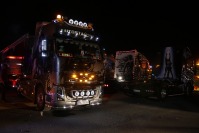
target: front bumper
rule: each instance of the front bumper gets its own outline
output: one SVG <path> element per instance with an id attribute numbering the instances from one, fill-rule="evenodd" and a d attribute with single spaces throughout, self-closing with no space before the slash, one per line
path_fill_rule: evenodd
<path id="1" fill-rule="evenodd" d="M 57 88 L 53 96 L 51 96 L 51 100 L 49 100 L 49 104 L 52 110 L 70 110 L 74 108 L 86 106 L 93 106 L 100 105 L 102 102 L 102 86 L 100 85 L 96 85 L 98 86 L 91 86 L 81 87 L 75 86 L 71 87 L 71 86 L 67 88 L 65 87 L 57 87 Z"/>

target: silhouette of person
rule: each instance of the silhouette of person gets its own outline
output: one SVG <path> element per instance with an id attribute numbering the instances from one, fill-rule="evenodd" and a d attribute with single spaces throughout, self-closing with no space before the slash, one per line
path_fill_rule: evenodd
<path id="1" fill-rule="evenodd" d="M 126 79 L 130 79 L 129 80 L 133 78 L 133 64 L 134 66 L 133 60 L 133 56 L 131 55 L 129 55 L 125 57 L 124 60 L 125 63 L 123 68 L 123 72 L 125 75 Z"/>
<path id="2" fill-rule="evenodd" d="M 170 74 L 172 79 L 173 77 L 172 68 L 171 55 L 170 51 L 171 50 L 167 49 L 165 57 L 165 69 L 164 78 L 170 78 Z"/>

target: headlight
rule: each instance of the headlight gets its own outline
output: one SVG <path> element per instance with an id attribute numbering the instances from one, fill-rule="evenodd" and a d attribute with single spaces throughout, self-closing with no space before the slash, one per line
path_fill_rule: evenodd
<path id="1" fill-rule="evenodd" d="M 123 78 L 124 77 L 120 76 L 119 75 L 118 80 L 122 80 Z"/>
<path id="2" fill-rule="evenodd" d="M 96 90 L 72 90 L 72 96 L 76 98 L 79 97 L 92 97 L 96 94 Z"/>
<path id="3" fill-rule="evenodd" d="M 118 76 L 117 78 L 118 82 L 124 82 L 124 80 L 123 76 Z"/>
<path id="4" fill-rule="evenodd" d="M 77 97 L 78 95 L 79 97 L 79 91 L 75 91 L 74 95 Z"/>

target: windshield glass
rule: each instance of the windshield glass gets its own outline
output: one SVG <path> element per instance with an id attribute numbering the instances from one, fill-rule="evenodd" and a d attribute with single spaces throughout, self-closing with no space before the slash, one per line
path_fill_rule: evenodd
<path id="1" fill-rule="evenodd" d="M 72 58 L 67 58 L 61 57 L 60 59 L 62 64 L 61 65 L 61 71 L 66 71 L 70 70 L 77 71 L 88 71 L 88 70 L 92 71 L 92 67 L 94 63 L 94 60 L 92 58 L 88 57 L 84 58 L 80 57 L 74 57 L 76 58 L 70 57 Z"/>
<path id="2" fill-rule="evenodd" d="M 78 56 L 85 57 L 90 57 L 94 59 L 101 59 L 100 50 L 99 45 L 95 43 L 86 42 L 78 41 L 74 41 L 61 38 L 57 38 L 56 41 L 56 50 L 58 55 L 64 57 L 80 57 Z"/>

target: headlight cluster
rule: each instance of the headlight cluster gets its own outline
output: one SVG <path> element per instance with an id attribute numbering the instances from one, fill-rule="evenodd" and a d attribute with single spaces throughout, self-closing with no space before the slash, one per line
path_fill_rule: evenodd
<path id="1" fill-rule="evenodd" d="M 95 94 L 96 93 L 95 90 L 73 90 L 72 92 L 72 96 L 76 98 L 77 97 L 93 97 Z"/>
<path id="2" fill-rule="evenodd" d="M 85 83 L 89 82 L 94 81 L 95 77 L 95 75 L 94 74 L 86 73 L 73 73 L 70 78 L 69 82 L 74 82 Z"/>

